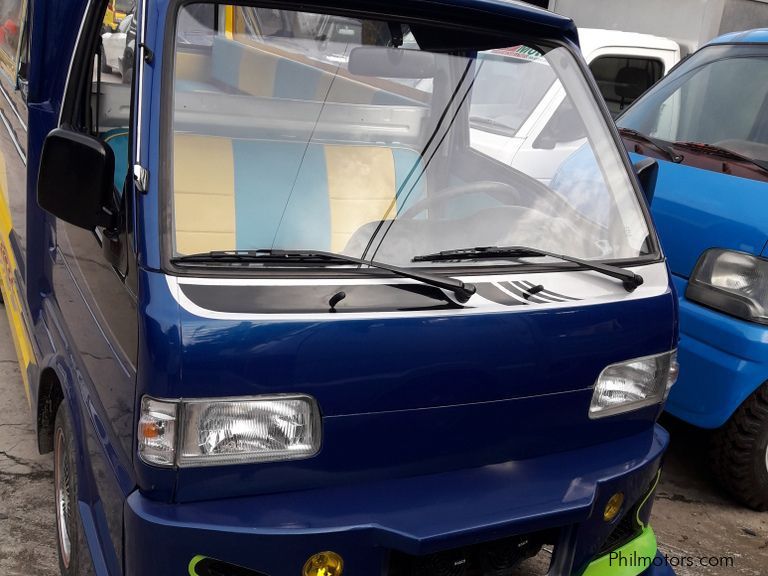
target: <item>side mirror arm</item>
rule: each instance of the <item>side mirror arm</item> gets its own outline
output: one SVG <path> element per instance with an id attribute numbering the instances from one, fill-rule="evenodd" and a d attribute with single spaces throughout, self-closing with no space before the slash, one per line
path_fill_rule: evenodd
<path id="1" fill-rule="evenodd" d="M 659 168 L 657 160 L 652 158 L 646 158 L 634 164 L 634 168 L 648 203 L 650 206 L 654 197 Z"/>

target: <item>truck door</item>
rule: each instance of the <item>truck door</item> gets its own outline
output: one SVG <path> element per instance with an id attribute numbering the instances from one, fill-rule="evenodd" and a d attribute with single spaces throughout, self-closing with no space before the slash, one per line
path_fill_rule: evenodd
<path id="1" fill-rule="evenodd" d="M 122 541 L 122 508 L 125 497 L 132 489 L 132 435 L 138 335 L 135 257 L 133 246 L 133 181 L 128 178 L 132 86 L 122 83 L 119 74 L 103 74 L 100 59 L 101 52 L 97 29 L 80 42 L 88 42 L 89 50 L 73 62 L 69 83 L 80 88 L 69 90 L 65 97 L 61 122 L 102 139 L 112 148 L 115 158 L 114 194 L 120 199 L 120 226 L 112 232 L 101 229 L 90 231 L 57 220 L 56 225 L 57 244 L 53 276 L 54 297 L 63 317 L 70 355 L 78 384 L 85 459 L 83 477 L 91 477 L 89 498 L 94 521 L 101 534 L 110 534 L 112 546 L 102 541 L 103 559 L 112 574 L 120 573 Z"/>

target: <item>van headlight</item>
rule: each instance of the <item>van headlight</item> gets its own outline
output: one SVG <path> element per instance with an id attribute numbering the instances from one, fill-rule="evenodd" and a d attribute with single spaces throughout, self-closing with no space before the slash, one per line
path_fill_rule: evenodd
<path id="1" fill-rule="evenodd" d="M 686 293 L 687 299 L 741 319 L 762 324 L 768 324 L 768 260 L 745 253 L 721 249 L 708 249 L 700 258 L 689 281 Z"/>
<path id="2" fill-rule="evenodd" d="M 185 400 L 159 400 L 148 397 L 143 398 L 138 434 L 138 451 L 142 460 L 152 465 L 189 467 L 294 460 L 313 456 L 319 451 L 321 436 L 321 419 L 316 401 L 307 395 L 275 395 L 245 398 Z"/>
<path id="3" fill-rule="evenodd" d="M 665 353 L 633 359 L 607 366 L 601 373 L 596 381 L 588 416 L 594 419 L 635 410 L 652 405 L 661 404 L 666 398 L 670 389 L 675 382 L 678 374 L 677 350 Z"/>

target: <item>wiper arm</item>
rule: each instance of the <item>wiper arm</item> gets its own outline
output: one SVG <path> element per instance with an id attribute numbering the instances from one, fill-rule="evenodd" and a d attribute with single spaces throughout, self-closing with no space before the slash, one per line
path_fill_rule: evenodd
<path id="1" fill-rule="evenodd" d="M 170 261 L 175 264 L 187 264 L 221 262 L 272 262 L 276 263 L 285 262 L 337 261 L 350 263 L 389 271 L 399 276 L 411 279 L 452 292 L 460 303 L 465 303 L 476 292 L 476 288 L 473 284 L 465 283 L 455 278 L 415 271 L 406 268 L 331 252 L 308 250 L 297 250 L 262 249 L 254 250 L 214 251 L 176 257 Z"/>
<path id="2" fill-rule="evenodd" d="M 713 155 L 743 163 L 754 165 L 768 174 L 768 163 L 748 157 L 732 150 L 711 144 L 695 142 L 675 142 L 674 146 L 709 155 Z"/>
<path id="3" fill-rule="evenodd" d="M 662 140 L 646 135 L 638 131 L 632 129 L 619 127 L 618 130 L 622 137 L 649 145 L 662 154 L 674 163 L 679 163 L 684 159 L 683 156 L 675 152 L 671 145 Z"/>
<path id="4" fill-rule="evenodd" d="M 507 130 L 514 130 L 515 128 L 505 123 L 487 117 L 481 116 L 470 116 L 469 119 L 470 124 L 477 124 L 486 126 L 496 128 Z"/>
<path id="5" fill-rule="evenodd" d="M 628 292 L 632 292 L 639 286 L 643 284 L 643 277 L 629 270 L 619 267 L 537 249 L 523 246 L 488 246 L 444 251 L 413 257 L 413 262 L 491 259 L 500 259 L 547 256 L 576 264 L 583 268 L 595 271 L 622 281 L 624 287 Z"/>

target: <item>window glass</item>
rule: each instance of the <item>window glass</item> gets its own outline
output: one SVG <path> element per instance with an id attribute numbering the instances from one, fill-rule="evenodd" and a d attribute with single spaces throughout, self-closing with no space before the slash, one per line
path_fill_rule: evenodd
<path id="1" fill-rule="evenodd" d="M 608 56 L 601 56 L 591 62 L 589 66 L 612 115 L 616 117 L 661 78 L 664 72 L 663 63 L 658 59 L 638 57 Z"/>
<path id="2" fill-rule="evenodd" d="M 706 47 L 691 57 L 679 67 L 662 83 L 619 119 L 620 126 L 634 129 L 669 142 L 691 142 L 715 145 L 758 160 L 768 160 L 768 52 L 764 47 L 745 45 L 723 45 Z"/>
<path id="3" fill-rule="evenodd" d="M 8 70 L 15 72 L 15 66 L 19 44 L 19 40 L 22 27 L 23 6 L 26 0 L 5 0 L 0 3 L 0 50 L 2 53 L 0 57 L 6 65 Z"/>
<path id="4" fill-rule="evenodd" d="M 492 51 L 481 58 L 482 66 L 477 73 L 471 96 L 470 111 L 470 122 L 484 130 L 496 130 L 513 137 L 558 78 L 555 73 L 538 52 L 525 46 L 519 46 L 511 49 Z M 503 85 L 510 89 L 498 89 Z M 538 62 L 538 66 L 531 65 Z"/>
<path id="5" fill-rule="evenodd" d="M 332 251 L 403 266 L 450 266 L 454 263 L 412 263 L 417 255 L 469 246 L 524 245 L 591 259 L 634 258 L 646 253 L 649 230 L 621 157 L 579 66 L 569 50 L 489 36 L 473 38 L 481 49 L 468 45 L 465 31 L 282 10 L 222 5 L 209 30 L 197 36 L 211 39 L 209 44 L 190 45 L 184 22 L 193 17 L 198 26 L 208 25 L 191 10 L 203 12 L 213 4 L 198 4 L 182 7 L 178 19 L 173 86 L 168 194 L 174 256 L 221 250 L 296 249 Z M 525 162 L 514 159 L 517 133 L 551 89 L 564 93 L 569 104 L 560 111 L 554 136 L 574 140 L 567 148 L 552 143 L 538 148 Z M 586 160 L 571 179 L 561 169 L 577 151 Z M 584 181 L 584 187 L 554 186 L 556 172 L 562 175 L 556 182 Z M 488 266 L 488 261 L 466 263 Z"/>
<path id="6" fill-rule="evenodd" d="M 136 36 L 135 6 L 133 2 L 122 3 L 119 1 L 115 4 L 118 10 L 130 3 L 127 13 L 114 32 L 110 30 L 102 34 L 100 52 L 94 56 L 90 100 L 87 104 L 91 109 L 84 115 L 89 125 L 79 127 L 104 140 L 113 151 L 115 162 L 114 187 L 118 195 L 122 195 L 129 168 L 129 133 L 133 71 L 133 64 Z"/>

